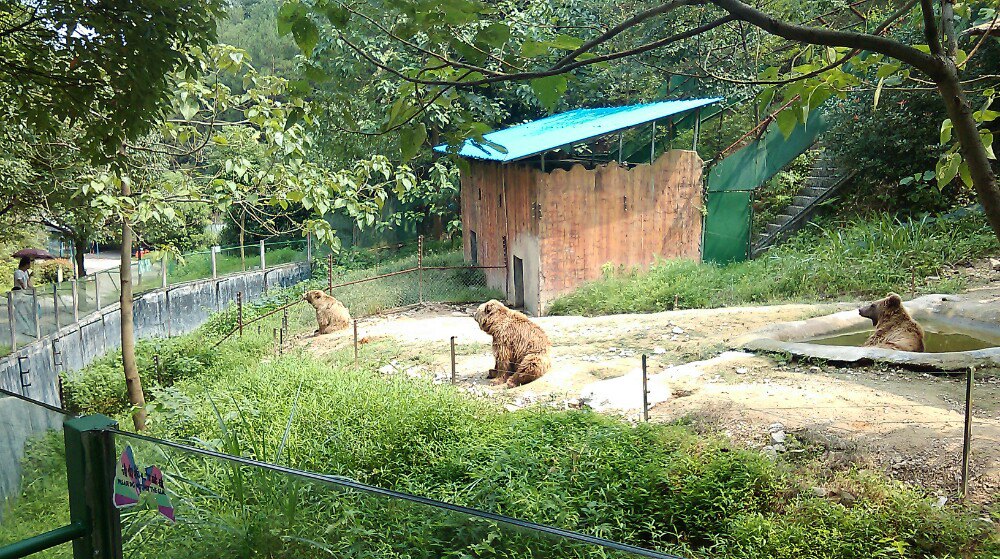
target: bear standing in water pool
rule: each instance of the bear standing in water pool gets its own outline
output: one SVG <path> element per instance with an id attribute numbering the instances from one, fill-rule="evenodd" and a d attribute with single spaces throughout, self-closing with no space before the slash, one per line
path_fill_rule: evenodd
<path id="1" fill-rule="evenodd" d="M 860 308 L 858 312 L 861 316 L 871 319 L 876 330 L 862 346 L 869 347 L 878 347 L 903 351 L 924 352 L 924 332 L 921 326 L 913 320 L 903 307 L 901 297 L 894 293 L 889 293 L 886 298 Z"/>

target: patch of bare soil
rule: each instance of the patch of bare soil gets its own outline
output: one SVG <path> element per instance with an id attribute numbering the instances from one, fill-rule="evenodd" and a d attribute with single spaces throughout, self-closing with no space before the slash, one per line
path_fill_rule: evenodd
<path id="1" fill-rule="evenodd" d="M 390 339 L 403 348 L 397 360 L 381 368 L 382 373 L 430 377 L 436 382 L 450 382 L 450 338 L 455 336 L 457 383 L 472 395 L 496 399 L 510 409 L 539 404 L 567 407 L 589 406 L 597 410 L 639 420 L 642 408 L 641 354 L 648 355 L 648 397 L 651 421 L 691 420 L 727 435 L 739 444 L 789 458 L 818 449 L 845 466 L 880 467 L 895 478 L 915 482 L 932 491 L 952 497 L 958 489 L 963 439 L 965 378 L 878 367 L 843 368 L 823 363 L 790 363 L 777 358 L 730 350 L 732 339 L 775 322 L 798 320 L 853 308 L 857 304 L 841 303 L 673 311 L 653 314 L 594 317 L 544 317 L 536 319 L 553 341 L 553 371 L 535 382 L 513 389 L 491 386 L 484 375 L 492 365 L 490 338 L 479 330 L 471 315 L 474 308 L 429 304 L 359 321 L 359 337 L 364 340 Z M 1000 371 L 983 371 L 974 385 L 970 496 L 979 502 L 993 502 L 1000 486 Z M 352 331 L 302 340 L 308 350 L 320 355 L 351 346 Z M 991 300 L 1000 294 L 992 289 L 980 289 L 975 296 Z"/>

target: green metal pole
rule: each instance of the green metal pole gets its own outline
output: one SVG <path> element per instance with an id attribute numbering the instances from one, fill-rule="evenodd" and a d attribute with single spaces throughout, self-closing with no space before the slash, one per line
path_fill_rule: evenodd
<path id="1" fill-rule="evenodd" d="M 64 424 L 64 433 L 71 523 L 86 527 L 84 534 L 73 541 L 74 559 L 119 559 L 123 556 L 120 517 L 113 504 L 113 483 L 117 462 L 113 436 L 107 429 L 116 428 L 118 423 L 105 416 L 97 414 L 71 419 Z"/>
<path id="2" fill-rule="evenodd" d="M 82 524 L 74 523 L 33 537 L 10 544 L 0 548 L 0 559 L 18 559 L 72 541 L 85 535 L 86 529 Z"/>

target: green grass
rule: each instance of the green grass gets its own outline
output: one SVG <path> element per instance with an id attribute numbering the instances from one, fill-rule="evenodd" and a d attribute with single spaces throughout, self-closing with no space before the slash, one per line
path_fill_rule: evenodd
<path id="1" fill-rule="evenodd" d="M 908 294 L 915 279 L 916 292 L 955 292 L 963 286 L 962 282 L 942 275 L 943 268 L 1000 251 L 1000 247 L 981 214 L 972 214 L 953 219 L 927 220 L 902 223 L 887 217 L 865 221 L 835 224 L 822 229 L 814 227 L 755 260 L 723 266 L 687 261 L 660 261 L 645 272 L 610 270 L 604 277 L 554 301 L 548 310 L 552 314 L 574 314 L 591 315 L 654 312 L 682 308 L 710 308 L 734 305 L 864 297 L 881 297 L 890 291 Z M 926 282 L 929 276 L 939 276 L 941 280 Z"/>

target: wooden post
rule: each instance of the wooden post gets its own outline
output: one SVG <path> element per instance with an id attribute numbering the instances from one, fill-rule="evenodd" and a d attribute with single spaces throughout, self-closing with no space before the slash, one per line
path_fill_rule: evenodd
<path id="1" fill-rule="evenodd" d="M 237 295 L 237 317 L 239 333 L 240 337 L 244 336 L 243 335 L 243 292 L 238 290 Z"/>
<path id="2" fill-rule="evenodd" d="M 643 421 L 648 423 L 649 417 L 649 412 L 648 397 L 649 393 L 648 388 L 647 363 L 647 355 L 643 354 L 641 359 L 642 367 L 642 391 Z"/>
<path id="3" fill-rule="evenodd" d="M 357 367 L 358 359 L 358 328 L 357 319 L 353 319 L 353 330 L 354 352 L 354 363 Z"/>
<path id="4" fill-rule="evenodd" d="M 418 301 L 423 304 L 423 253 L 424 249 L 423 245 L 424 239 L 423 235 L 418 236 L 418 264 L 417 262 L 418 270 Z"/>
<path id="5" fill-rule="evenodd" d="M 972 399 L 972 391 L 974 379 L 974 367 L 970 367 L 967 373 L 967 378 L 964 426 L 963 447 L 960 494 L 963 499 L 967 497 L 968 493 L 969 465 L 971 449 Z"/>
<path id="6" fill-rule="evenodd" d="M 71 285 L 72 292 L 71 290 L 73 313 L 73 321 L 75 322 L 79 321 L 79 303 L 78 280 L 73 278 Z"/>
<path id="7" fill-rule="evenodd" d="M 15 315 L 13 297 L 13 291 L 9 291 L 7 294 L 7 302 L 9 326 L 11 341 L 11 353 L 15 352 L 17 348 L 16 331 Z"/>
<path id="8" fill-rule="evenodd" d="M 55 330 L 58 331 L 60 327 L 60 313 L 59 304 L 60 300 L 58 292 L 58 284 L 53 284 L 53 296 L 54 308 Z"/>
<path id="9" fill-rule="evenodd" d="M 217 258 L 217 251 L 221 248 L 213 245 L 210 249 L 211 267 L 212 278 L 214 279 L 218 277 Z"/>
<path id="10" fill-rule="evenodd" d="M 450 341 L 451 372 L 451 383 L 454 384 L 456 383 L 456 352 L 455 348 L 456 340 L 456 336 L 451 336 Z"/>

